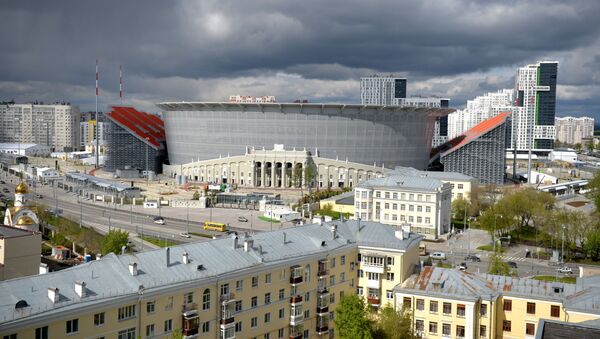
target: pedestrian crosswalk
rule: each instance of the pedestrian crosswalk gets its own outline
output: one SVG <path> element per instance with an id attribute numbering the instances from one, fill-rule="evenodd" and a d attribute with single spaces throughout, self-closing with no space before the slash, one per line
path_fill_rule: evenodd
<path id="1" fill-rule="evenodd" d="M 502 256 L 501 254 L 500 258 L 506 261 L 526 261 L 527 259 L 523 257 L 518 257 L 506 256 Z"/>

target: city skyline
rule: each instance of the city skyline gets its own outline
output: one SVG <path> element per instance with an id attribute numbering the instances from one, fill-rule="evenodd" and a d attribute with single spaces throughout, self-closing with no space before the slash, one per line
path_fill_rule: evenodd
<path id="1" fill-rule="evenodd" d="M 65 100 L 80 106 L 83 112 L 94 106 L 94 70 L 96 57 L 100 59 L 100 109 L 119 102 L 119 65 L 123 65 L 124 83 L 124 103 L 152 112 L 159 111 L 154 103 L 162 101 L 225 101 L 231 94 L 276 96 L 281 103 L 305 98 L 312 102 L 333 102 L 356 103 L 360 102 L 360 77 L 376 73 L 393 74 L 408 78 L 412 84 L 407 96 L 416 94 L 451 97 L 453 107 L 463 107 L 467 100 L 491 91 L 514 87 L 514 68 L 541 60 L 558 60 L 557 116 L 597 116 L 600 111 L 600 100 L 594 95 L 600 86 L 598 36 L 600 29 L 592 17 L 600 5 L 588 0 L 567 6 L 555 1 L 471 4 L 461 1 L 446 1 L 432 6 L 421 2 L 390 3 L 372 8 L 368 4 L 350 3 L 322 8 L 316 3 L 255 3 L 250 6 L 226 2 L 173 3 L 151 2 L 119 4 L 115 2 L 88 4 L 67 1 L 51 5 L 40 2 L 5 4 L 5 20 L 0 24 L 7 33 L 1 39 L 5 46 L 14 46 L 0 53 L 0 71 L 4 76 L 0 83 L 0 99 L 21 102 L 38 100 L 49 102 Z"/>

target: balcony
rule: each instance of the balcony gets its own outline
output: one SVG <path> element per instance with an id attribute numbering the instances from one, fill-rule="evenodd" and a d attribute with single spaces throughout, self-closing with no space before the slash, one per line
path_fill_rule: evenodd
<path id="1" fill-rule="evenodd" d="M 301 295 L 298 295 L 290 297 L 290 304 L 293 305 L 298 305 L 302 303 L 303 301 L 303 296 Z"/>
<path id="2" fill-rule="evenodd" d="M 317 306 L 317 310 L 316 311 L 317 315 L 327 315 L 329 312 L 328 305 L 323 305 L 325 306 Z"/>
<path id="3" fill-rule="evenodd" d="M 303 281 L 303 277 L 301 276 L 291 276 L 290 279 L 290 284 L 295 285 L 301 284 Z"/>
<path id="4" fill-rule="evenodd" d="M 221 318 L 220 323 L 222 326 L 223 327 L 227 327 L 226 325 L 232 324 L 235 320 L 236 319 L 232 316 L 231 316 L 227 318 Z"/>
<path id="5" fill-rule="evenodd" d="M 199 313 L 195 310 L 191 310 L 183 312 L 182 317 L 182 334 L 183 338 L 187 338 L 189 339 L 193 338 L 197 338 L 199 331 Z"/>
<path id="6" fill-rule="evenodd" d="M 380 304 L 380 298 L 378 297 L 372 296 L 368 296 L 367 299 L 367 303 L 370 305 L 375 306 L 379 306 Z"/>
<path id="7" fill-rule="evenodd" d="M 230 292 L 229 293 L 223 294 L 220 297 L 220 299 L 221 303 L 226 304 L 230 302 L 235 301 L 235 297 L 234 293 Z"/>
<path id="8" fill-rule="evenodd" d="M 196 303 L 186 303 L 182 305 L 182 313 L 189 312 L 197 312 L 198 307 Z"/>
<path id="9" fill-rule="evenodd" d="M 317 289 L 317 293 L 320 295 L 325 295 L 329 294 L 329 291 L 327 287 L 325 286 L 318 286 Z"/>
<path id="10" fill-rule="evenodd" d="M 290 318 L 290 325 L 295 326 L 302 324 L 304 319 L 302 313 L 301 313 L 297 315 L 291 315 Z"/>
<path id="11" fill-rule="evenodd" d="M 328 332 L 328 325 L 320 325 L 322 326 L 317 325 L 316 330 L 317 334 L 320 335 L 327 334 Z"/>

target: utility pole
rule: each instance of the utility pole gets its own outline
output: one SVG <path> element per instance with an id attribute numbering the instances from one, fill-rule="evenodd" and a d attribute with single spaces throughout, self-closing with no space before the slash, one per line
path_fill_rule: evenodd
<path id="1" fill-rule="evenodd" d="M 186 204 L 186 234 L 189 234 L 189 204 L 190 203 Z"/>
<path id="2" fill-rule="evenodd" d="M 565 265 L 564 264 L 564 235 L 565 227 L 566 226 L 562 225 L 562 236 L 561 253 L 561 259 L 560 257 L 561 266 Z"/>
<path id="3" fill-rule="evenodd" d="M 494 214 L 494 227 L 492 236 L 493 244 L 493 249 L 495 254 L 496 244 L 496 234 L 495 236 L 496 228 L 496 220 L 499 215 L 501 219 L 502 217 L 502 215 L 500 215 Z"/>

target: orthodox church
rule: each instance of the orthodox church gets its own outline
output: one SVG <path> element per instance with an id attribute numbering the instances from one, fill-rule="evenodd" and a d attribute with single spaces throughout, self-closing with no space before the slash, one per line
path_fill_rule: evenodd
<path id="1" fill-rule="evenodd" d="M 29 188 L 25 182 L 21 182 L 15 189 L 15 196 L 14 207 L 7 208 L 4 219 L 4 225 L 12 226 L 14 227 L 37 232 L 39 231 L 39 220 L 36 214 L 36 207 L 28 205 Z"/>

